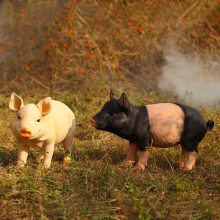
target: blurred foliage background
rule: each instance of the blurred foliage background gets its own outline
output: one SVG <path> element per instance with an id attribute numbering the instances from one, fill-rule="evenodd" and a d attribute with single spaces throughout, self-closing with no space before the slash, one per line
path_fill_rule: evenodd
<path id="1" fill-rule="evenodd" d="M 142 0 L 138 1 L 128 0 L 113 0 L 109 1 L 87 0 L 0 0 L 0 66 L 1 72 L 0 77 L 3 82 L 0 91 L 7 91 L 13 89 L 19 91 L 29 90 L 33 88 L 45 89 L 50 91 L 68 89 L 72 91 L 77 91 L 100 86 L 107 88 L 114 87 L 124 90 L 131 88 L 143 93 L 149 90 L 157 90 L 157 83 L 158 77 L 161 73 L 161 67 L 165 64 L 164 53 L 167 49 L 179 49 L 182 53 L 205 54 L 209 57 L 219 57 L 220 41 L 220 4 L 218 0 L 181 0 Z"/>

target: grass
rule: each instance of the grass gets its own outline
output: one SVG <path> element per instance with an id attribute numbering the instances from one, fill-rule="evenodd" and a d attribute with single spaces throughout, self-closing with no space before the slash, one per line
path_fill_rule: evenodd
<path id="1" fill-rule="evenodd" d="M 174 0 L 144 0 L 136 1 L 128 0 L 100 1 L 82 0 L 78 1 L 72 0 L 5 1 L 1 2 L 0 9 L 2 13 L 0 24 L 1 29 L 0 50 L 1 81 L 0 110 L 0 219 L 132 219 L 220 219 L 220 139 L 219 135 L 220 129 L 219 109 L 200 109 L 206 120 L 211 119 L 215 121 L 215 128 L 206 135 L 199 148 L 199 158 L 196 169 L 190 172 L 179 171 L 180 147 L 165 149 L 150 149 L 151 154 L 147 171 L 139 171 L 132 167 L 124 167 L 121 163 L 126 154 L 127 142 L 111 134 L 95 130 L 88 123 L 88 119 L 98 111 L 107 99 L 110 87 L 118 91 L 128 91 L 128 97 L 133 103 L 140 104 L 177 101 L 175 94 L 165 95 L 160 93 L 157 87 L 162 68 L 165 62 L 163 54 L 167 50 L 175 50 L 212 60 L 219 57 L 220 33 L 219 0 L 184 0 L 180 1 Z M 27 165 L 23 170 L 16 167 L 17 144 L 11 131 L 10 124 L 14 114 L 8 110 L 8 96 L 13 90 L 24 97 L 25 102 L 35 102 L 48 95 L 66 103 L 75 113 L 77 120 L 77 133 L 74 143 L 73 162 L 65 167 L 62 163 L 63 151 L 61 145 L 56 148 L 51 169 L 45 170 L 36 164 L 36 149 L 31 149 Z"/>
<path id="2" fill-rule="evenodd" d="M 127 146 L 127 142 L 111 134 L 95 130 L 87 122 L 90 116 L 94 114 L 102 105 L 108 95 L 107 91 L 100 97 L 88 93 L 80 94 L 58 93 L 53 96 L 68 104 L 75 112 L 78 124 L 76 137 L 74 141 L 73 163 L 63 166 L 62 161 L 63 151 L 61 146 L 57 146 L 51 169 L 45 170 L 36 164 L 36 150 L 31 149 L 27 166 L 23 169 L 19 169 L 15 166 L 17 145 L 10 129 L 10 125 L 13 115 L 7 108 L 8 97 L 1 97 L 0 125 L 1 134 L 0 165 L 0 219 L 219 219 L 220 185 L 219 178 L 220 174 L 219 123 L 218 110 L 200 109 L 206 119 L 213 119 L 216 124 L 214 130 L 208 133 L 199 148 L 199 158 L 196 169 L 190 172 L 183 172 L 179 170 L 180 148 L 178 147 L 163 149 L 154 148 L 150 149 L 151 154 L 147 171 L 140 171 L 132 167 L 124 167 L 121 163 L 125 157 Z M 143 103 L 144 100 L 139 97 L 131 100 L 136 103 Z M 155 96 L 155 99 L 163 101 L 163 98 Z M 33 97 L 25 97 L 31 101 Z M 148 102 L 154 102 L 153 98 Z"/>

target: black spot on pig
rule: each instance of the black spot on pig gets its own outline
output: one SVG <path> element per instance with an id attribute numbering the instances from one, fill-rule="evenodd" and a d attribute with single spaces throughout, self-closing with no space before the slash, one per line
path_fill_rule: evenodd
<path id="1" fill-rule="evenodd" d="M 184 105 L 180 104 L 176 104 L 183 110 L 185 117 L 184 124 L 184 128 L 181 137 L 181 143 L 184 148 L 189 151 L 194 151 L 198 152 L 198 145 L 204 137 L 207 131 L 211 130 L 213 128 L 214 124 L 213 120 L 208 120 L 207 123 L 205 121 L 202 115 L 197 111 L 191 107 Z"/>

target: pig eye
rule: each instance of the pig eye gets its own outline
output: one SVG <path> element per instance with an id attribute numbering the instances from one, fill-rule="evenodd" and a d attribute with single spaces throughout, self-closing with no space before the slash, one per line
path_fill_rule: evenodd
<path id="1" fill-rule="evenodd" d="M 20 121 L 21 117 L 18 115 L 17 116 L 17 117 Z"/>
<path id="2" fill-rule="evenodd" d="M 37 122 L 40 122 L 40 119 L 38 119 Z"/>

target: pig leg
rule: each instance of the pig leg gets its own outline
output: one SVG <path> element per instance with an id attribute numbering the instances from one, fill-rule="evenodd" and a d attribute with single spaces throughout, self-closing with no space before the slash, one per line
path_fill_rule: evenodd
<path id="1" fill-rule="evenodd" d="M 198 156 L 198 153 L 194 151 L 191 152 L 186 150 L 183 146 L 182 149 L 182 161 L 180 165 L 180 169 L 183 170 L 193 170 L 191 169 L 195 168 L 195 163 Z"/>
<path id="2" fill-rule="evenodd" d="M 24 167 L 25 163 L 26 165 L 28 155 L 29 147 L 22 145 L 20 145 L 18 151 L 18 157 L 17 166 L 20 167 Z"/>
<path id="3" fill-rule="evenodd" d="M 52 158 L 54 150 L 55 143 L 50 143 L 46 145 L 45 148 L 44 157 L 45 155 L 44 162 L 44 167 L 46 168 L 50 168 Z"/>
<path id="4" fill-rule="evenodd" d="M 73 138 L 75 134 L 75 122 L 73 122 L 73 125 L 69 131 L 63 142 L 65 153 L 63 161 L 64 163 L 68 163 L 71 162 L 71 155 L 73 147 L 72 142 L 73 142 Z"/>
<path id="5" fill-rule="evenodd" d="M 147 150 L 142 150 L 144 151 L 140 151 L 139 156 L 139 157 L 138 161 L 136 165 L 139 169 L 144 170 L 146 169 L 144 168 L 146 168 L 149 157 L 149 151 Z"/>
<path id="6" fill-rule="evenodd" d="M 129 143 L 129 147 L 128 149 L 126 158 L 124 162 L 124 163 L 129 165 L 130 164 L 134 164 L 135 162 L 136 157 L 138 150 L 138 145 L 134 143 L 129 142 L 131 143 Z"/>
<path id="7" fill-rule="evenodd" d="M 45 152 L 45 146 L 43 146 L 40 150 L 39 154 L 37 155 L 37 159 L 36 157 L 38 163 L 40 163 L 44 160 L 45 154 L 44 156 Z"/>

